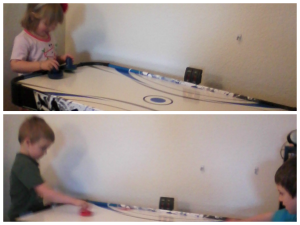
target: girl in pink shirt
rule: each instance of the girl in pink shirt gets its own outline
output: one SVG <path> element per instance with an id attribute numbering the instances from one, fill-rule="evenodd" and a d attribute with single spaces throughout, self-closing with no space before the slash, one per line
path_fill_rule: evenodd
<path id="1" fill-rule="evenodd" d="M 57 56 L 57 43 L 54 36 L 49 32 L 54 31 L 58 23 L 63 23 L 64 14 L 68 8 L 68 4 L 28 4 L 26 12 L 21 22 L 21 26 L 25 29 L 15 37 L 10 63 L 12 71 L 22 74 L 30 73 L 41 70 L 49 71 L 54 68 L 58 69 L 60 63 L 65 63 L 67 57 L 73 58 L 69 53 L 61 56 Z"/>

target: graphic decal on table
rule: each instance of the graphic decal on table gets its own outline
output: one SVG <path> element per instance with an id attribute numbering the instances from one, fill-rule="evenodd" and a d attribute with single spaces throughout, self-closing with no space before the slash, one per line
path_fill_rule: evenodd
<path id="1" fill-rule="evenodd" d="M 53 95 L 49 95 L 34 91 L 34 95 L 38 110 L 43 111 L 98 111 L 95 109 L 78 103 L 72 102 L 74 101 L 64 99 Z"/>
<path id="2" fill-rule="evenodd" d="M 124 205 L 126 204 L 116 204 L 100 202 L 90 201 L 89 202 L 99 207 L 114 211 L 115 212 L 128 216 L 147 220 L 160 221 L 192 221 L 190 222 L 196 221 L 200 222 L 201 221 L 214 222 L 219 221 L 223 221 L 227 218 L 223 217 L 222 217 L 200 214 L 183 212 L 179 211 L 173 211 L 156 209 L 143 207 Z"/>

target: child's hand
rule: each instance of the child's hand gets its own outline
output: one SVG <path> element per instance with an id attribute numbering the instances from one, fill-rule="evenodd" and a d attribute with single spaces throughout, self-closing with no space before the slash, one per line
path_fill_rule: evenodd
<path id="1" fill-rule="evenodd" d="M 74 61 L 74 57 L 73 56 L 69 54 L 64 54 L 66 55 L 63 55 L 59 57 L 60 61 L 64 62 L 62 63 L 66 62 L 67 57 L 69 57 L 73 60 L 71 61 Z"/>
<path id="2" fill-rule="evenodd" d="M 77 199 L 75 203 L 75 205 L 81 207 L 81 209 L 88 209 L 89 207 L 88 203 L 85 201 Z"/>
<path id="3" fill-rule="evenodd" d="M 59 67 L 59 63 L 54 59 L 49 59 L 45 61 L 41 61 L 40 64 L 41 70 L 44 70 L 49 71 L 53 69 L 54 68 L 56 68 L 58 71 Z"/>

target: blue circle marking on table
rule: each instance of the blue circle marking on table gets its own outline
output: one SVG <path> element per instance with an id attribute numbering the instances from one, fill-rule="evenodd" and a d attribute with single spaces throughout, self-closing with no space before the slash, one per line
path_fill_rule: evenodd
<path id="1" fill-rule="evenodd" d="M 173 100 L 169 98 L 161 96 L 146 96 L 142 99 L 146 102 L 151 104 L 162 105 L 169 105 L 173 103 Z"/>
<path id="2" fill-rule="evenodd" d="M 166 102 L 166 100 L 161 98 L 151 98 L 152 103 L 153 102 L 160 103 Z"/>

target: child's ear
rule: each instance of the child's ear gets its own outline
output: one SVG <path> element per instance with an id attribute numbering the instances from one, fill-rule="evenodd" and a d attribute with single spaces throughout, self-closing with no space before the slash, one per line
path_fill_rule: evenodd
<path id="1" fill-rule="evenodd" d="M 31 142 L 29 137 L 26 137 L 23 142 L 24 142 L 25 146 L 28 147 L 31 145 Z"/>

